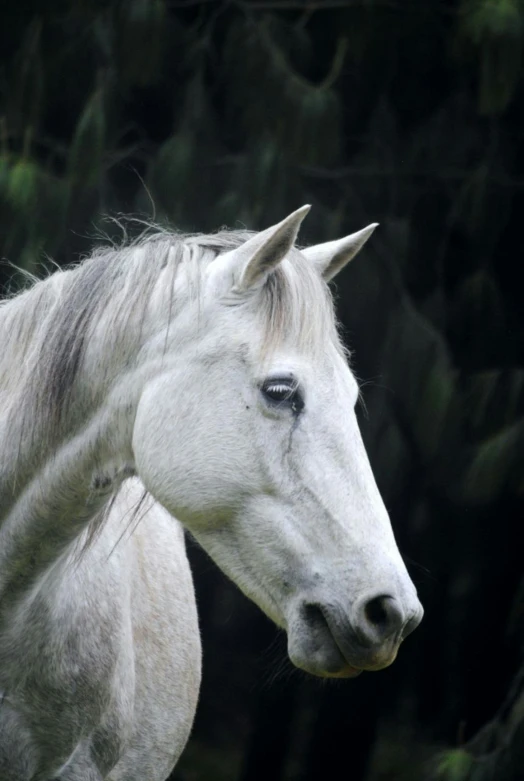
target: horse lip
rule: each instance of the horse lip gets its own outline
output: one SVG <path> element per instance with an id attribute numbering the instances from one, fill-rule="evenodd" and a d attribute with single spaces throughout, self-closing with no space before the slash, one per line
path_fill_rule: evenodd
<path id="1" fill-rule="evenodd" d="M 308 673 L 322 678 L 352 678 L 357 676 L 362 670 L 354 664 L 350 663 L 336 641 L 323 613 L 317 601 L 310 601 L 302 603 L 293 620 L 289 622 L 288 637 L 288 653 L 293 664 Z"/>
<path id="2" fill-rule="evenodd" d="M 329 610 L 319 604 L 318 607 L 328 628 L 333 641 L 336 645 L 343 658 L 348 666 L 357 672 L 379 670 L 391 664 L 396 657 L 396 653 L 393 654 L 391 659 L 386 662 L 372 663 L 363 663 L 360 657 L 359 664 L 349 660 L 357 658 L 370 649 L 372 645 L 362 643 L 359 636 L 351 626 L 348 621 L 343 620 L 337 621 L 342 611 L 331 605 Z M 347 637 L 353 639 L 360 648 L 354 646 L 351 641 L 344 640 Z M 336 613 L 333 617 L 331 610 Z"/>
<path id="3" fill-rule="evenodd" d="M 421 606 L 420 609 L 411 616 L 402 629 L 400 639 L 401 642 L 408 636 L 417 628 L 421 621 L 423 617 L 424 612 Z"/>
<path id="4" fill-rule="evenodd" d="M 319 604 L 318 608 L 329 630 L 331 637 L 347 664 L 354 669 L 362 669 L 350 662 L 348 657 L 353 649 L 349 648 L 347 643 L 343 642 L 342 638 L 345 634 L 343 630 L 341 632 L 337 621 L 323 605 Z M 352 628 L 348 627 L 349 631 L 348 634 L 356 636 Z"/>
<path id="5" fill-rule="evenodd" d="M 339 673 L 332 673 L 328 676 L 331 678 L 346 679 L 352 679 L 358 677 L 365 670 L 353 666 L 346 662 L 346 667 L 342 669 Z"/>

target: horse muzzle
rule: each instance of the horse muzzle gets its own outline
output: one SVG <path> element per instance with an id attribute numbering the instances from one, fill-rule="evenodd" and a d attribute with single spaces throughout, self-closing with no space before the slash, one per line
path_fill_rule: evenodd
<path id="1" fill-rule="evenodd" d="M 415 597 L 411 598 L 409 604 L 404 604 L 394 595 L 383 593 L 360 596 L 351 606 L 350 610 L 345 610 L 337 603 L 314 600 L 302 601 L 296 606 L 291 620 L 288 624 L 288 651 L 291 661 L 298 667 L 312 674 L 323 677 L 354 677 L 364 670 L 379 670 L 388 666 L 395 660 L 400 644 L 419 624 L 423 615 L 423 608 Z"/>

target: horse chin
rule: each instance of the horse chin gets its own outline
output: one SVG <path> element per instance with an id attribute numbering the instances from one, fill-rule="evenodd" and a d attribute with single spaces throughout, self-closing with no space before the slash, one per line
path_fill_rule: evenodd
<path id="1" fill-rule="evenodd" d="M 288 653 L 293 664 L 298 668 L 314 676 L 325 678 L 354 678 L 360 674 L 362 670 L 349 665 L 335 646 L 332 647 L 295 649 L 289 648 Z"/>
<path id="2" fill-rule="evenodd" d="M 326 627 L 326 631 L 307 632 L 296 628 L 288 634 L 288 654 L 291 661 L 296 667 L 310 674 L 324 678 L 353 678 L 359 675 L 363 670 L 349 664 L 343 655 L 332 635 Z"/>

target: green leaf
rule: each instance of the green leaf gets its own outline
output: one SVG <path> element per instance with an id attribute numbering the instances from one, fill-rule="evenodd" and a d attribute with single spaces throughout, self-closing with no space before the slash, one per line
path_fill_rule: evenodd
<path id="1" fill-rule="evenodd" d="M 35 211 L 35 232 L 40 237 L 43 249 L 50 254 L 55 252 L 63 238 L 65 230 L 71 191 L 71 187 L 68 179 L 55 176 L 49 172 L 42 172 L 40 179 L 39 195 L 37 207 Z"/>
<path id="2" fill-rule="evenodd" d="M 500 113 L 506 109 L 512 99 L 520 81 L 522 64 L 522 40 L 518 38 L 511 38 L 507 40 L 502 39 L 493 41 L 487 41 L 482 44 L 480 56 L 479 93 L 479 113 L 488 115 Z"/>
<path id="3" fill-rule="evenodd" d="M 180 131 L 169 138 L 160 148 L 150 168 L 148 179 L 151 187 L 154 200 L 158 200 L 159 204 L 166 213 L 177 223 L 180 218 L 180 209 L 189 185 L 191 177 L 194 173 L 196 151 L 194 138 L 189 132 Z"/>
<path id="4" fill-rule="evenodd" d="M 25 214 L 29 213 L 36 205 L 38 197 L 38 191 L 40 172 L 39 166 L 33 161 L 22 158 L 11 167 L 8 177 L 7 188 L 7 197 L 14 209 L 18 209 Z"/>
<path id="5" fill-rule="evenodd" d="M 494 502 L 503 490 L 512 489 L 518 492 L 522 490 L 521 466 L 524 453 L 524 421 L 520 420 L 512 425 L 505 428 L 477 447 L 465 475 L 464 482 L 464 496 L 467 501 L 478 503 Z"/>
<path id="6" fill-rule="evenodd" d="M 346 49 L 345 40 L 341 38 L 333 58 L 332 67 L 323 82 L 312 83 L 294 67 L 290 53 L 293 47 L 292 40 L 295 35 L 304 36 L 304 30 L 296 31 L 290 27 L 287 39 L 276 40 L 270 16 L 255 26 L 242 20 L 231 26 L 226 44 L 224 62 L 229 88 L 228 105 L 231 121 L 243 131 L 242 138 L 258 138 L 262 135 L 272 138 L 290 158 L 302 164 L 329 165 L 338 160 L 341 146 L 341 109 L 339 96 L 333 87 L 343 63 Z M 253 99 L 253 85 L 264 84 L 264 99 Z"/>
<path id="7" fill-rule="evenodd" d="M 4 153 L 0 153 L 0 196 L 7 192 L 9 177 L 9 169 L 10 165 L 9 156 Z"/>
<path id="8" fill-rule="evenodd" d="M 102 89 L 98 87 L 88 100 L 78 121 L 69 152 L 68 168 L 71 181 L 76 185 L 92 187 L 99 183 L 103 174 L 103 163 L 105 151 L 106 127 L 103 93 Z"/>
<path id="9" fill-rule="evenodd" d="M 382 494 L 387 502 L 393 502 L 403 495 L 410 473 L 410 461 L 411 455 L 394 413 L 385 404 L 384 393 L 372 388 L 364 390 L 364 396 L 366 400 L 366 408 L 369 412 L 369 418 L 362 421 L 361 425 L 367 446 L 373 454 L 372 463 L 373 471 Z"/>
<path id="10" fill-rule="evenodd" d="M 438 453 L 441 439 L 445 431 L 448 413 L 455 394 L 455 387 L 454 376 L 449 365 L 447 354 L 437 352 L 426 374 L 422 376 L 418 391 L 418 401 L 415 405 L 413 420 L 413 426 L 419 445 L 420 451 L 427 457 L 432 457 Z"/>
<path id="11" fill-rule="evenodd" d="M 461 25 L 463 30 L 476 45 L 489 38 L 498 37 L 519 37 L 523 34 L 524 24 L 521 0 L 467 0 L 462 3 L 461 14 Z"/>
<path id="12" fill-rule="evenodd" d="M 502 112 L 509 104 L 514 95 L 521 76 L 522 58 L 522 51 L 524 39 L 524 12 L 522 0 L 466 0 L 462 4 L 459 29 L 463 36 L 477 47 L 479 59 L 479 109 L 481 114 L 494 114 Z"/>
<path id="13" fill-rule="evenodd" d="M 478 371 L 494 360 L 500 360 L 501 350 L 505 348 L 509 349 L 511 344 L 505 333 L 506 316 L 503 298 L 494 277 L 489 271 L 481 269 L 466 278 L 455 292 L 449 310 L 449 331 L 457 352 L 460 356 L 462 366 L 469 367 Z"/>
<path id="14" fill-rule="evenodd" d="M 465 781 L 467 780 L 474 762 L 474 758 L 469 753 L 462 749 L 456 749 L 445 753 L 440 760 L 437 769 L 437 778 L 441 781 Z"/>
<path id="15" fill-rule="evenodd" d="M 429 462 L 436 457 L 450 434 L 449 427 L 456 428 L 454 411 L 456 394 L 455 371 L 446 343 L 430 322 L 412 307 L 403 301 L 389 317 L 386 327 L 387 337 L 384 342 L 381 364 L 384 370 L 384 381 L 394 392 L 397 405 L 420 456 Z"/>
<path id="16" fill-rule="evenodd" d="M 233 190 L 238 196 L 239 210 L 231 215 L 233 223 L 237 220 L 253 226 L 264 220 L 271 222 L 274 214 L 285 210 L 286 206 L 289 182 L 289 169 L 282 151 L 276 143 L 270 138 L 265 137 L 253 145 L 246 154 L 240 156 L 236 162 L 231 185 Z M 271 193 L 271 202 L 269 205 L 267 194 Z M 235 202 L 227 199 L 223 203 L 228 204 Z"/>
<path id="17" fill-rule="evenodd" d="M 9 101 L 9 108 L 10 124 L 17 126 L 20 133 L 28 126 L 34 128 L 38 127 L 43 99 L 43 79 L 44 69 L 41 54 L 41 34 L 42 24 L 40 19 L 35 18 L 29 25 L 19 50 L 14 60 L 12 77 L 8 80 L 11 86 Z"/>
<path id="18" fill-rule="evenodd" d="M 462 390 L 464 417 L 471 438 L 477 439 L 490 437 L 499 432 L 501 428 L 511 424 L 514 420 L 524 414 L 524 369 L 512 369 L 510 370 L 492 370 L 474 373 L 464 381 Z"/>
<path id="19" fill-rule="evenodd" d="M 121 6 L 121 16 L 117 24 L 118 36 L 118 51 L 122 76 L 129 85 L 144 88 L 157 82 L 160 78 L 166 43 L 166 30 L 168 22 L 166 18 L 166 6 L 164 0 L 129 0 Z"/>

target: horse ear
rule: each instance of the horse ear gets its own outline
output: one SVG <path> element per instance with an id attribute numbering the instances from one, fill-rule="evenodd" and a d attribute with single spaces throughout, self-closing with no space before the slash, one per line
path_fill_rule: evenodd
<path id="1" fill-rule="evenodd" d="M 236 279 L 235 290 L 241 292 L 262 285 L 271 271 L 279 264 L 293 247 L 302 221 L 310 209 L 310 205 L 305 205 L 292 213 L 281 222 L 253 236 L 234 252 L 235 277 Z"/>
<path id="2" fill-rule="evenodd" d="M 373 223 L 363 229 L 344 238 L 329 242 L 312 246 L 302 250 L 303 254 L 318 266 L 324 279 L 328 282 L 357 254 L 377 227 L 378 223 Z"/>

